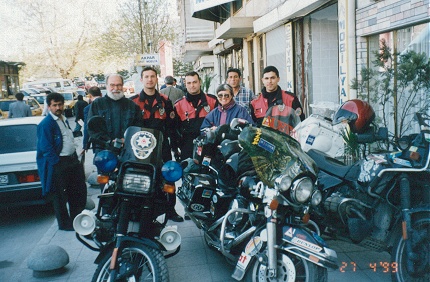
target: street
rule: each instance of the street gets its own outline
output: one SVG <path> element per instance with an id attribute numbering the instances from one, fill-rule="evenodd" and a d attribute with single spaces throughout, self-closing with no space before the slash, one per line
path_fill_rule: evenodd
<path id="1" fill-rule="evenodd" d="M 51 207 L 35 206 L 9 210 L 0 213 L 0 232 L 2 239 L 0 246 L 0 281 L 89 281 L 97 267 L 93 262 L 98 253 L 89 250 L 76 240 L 73 232 L 59 231 Z M 235 281 L 231 277 L 234 267 L 228 263 L 220 253 L 208 248 L 204 242 L 202 230 L 198 229 L 191 220 L 180 223 L 170 223 L 177 226 L 182 238 L 181 251 L 174 257 L 167 259 L 170 281 L 175 282 L 187 281 L 192 282 L 204 282 Z M 343 241 L 324 237 L 329 247 L 337 251 L 339 270 L 328 270 L 329 281 L 346 281 L 352 282 L 371 281 L 380 282 L 391 281 L 390 274 L 395 270 L 390 264 L 390 257 L 388 253 L 380 253 Z M 25 259 L 38 244 L 52 244 L 60 246 L 66 250 L 70 257 L 70 263 L 66 266 L 67 270 L 65 274 L 41 279 L 31 277 L 31 272 L 27 267 Z M 93 155 L 91 149 L 87 154 L 85 162 L 86 176 L 95 170 L 92 164 Z M 88 196 L 95 200 L 99 191 L 98 187 L 88 187 Z M 179 214 L 184 215 L 183 206 L 178 202 L 176 208 Z M 82 138 L 76 138 L 75 141 L 80 153 Z M 70 125 L 74 129 L 74 118 L 69 118 Z"/>

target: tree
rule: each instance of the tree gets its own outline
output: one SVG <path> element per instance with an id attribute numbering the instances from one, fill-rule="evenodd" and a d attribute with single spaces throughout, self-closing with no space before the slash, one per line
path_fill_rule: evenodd
<path id="1" fill-rule="evenodd" d="M 383 126 L 388 128 L 390 119 L 394 121 L 393 130 L 396 137 L 404 135 L 411 127 L 413 121 L 412 117 L 415 112 L 424 110 L 429 108 L 430 72 L 430 59 L 427 58 L 425 53 L 419 54 L 412 50 L 407 50 L 401 53 L 395 53 L 389 48 L 384 40 L 381 40 L 380 49 L 373 53 L 375 59 L 372 62 L 372 67 L 368 68 L 363 68 L 360 73 L 362 79 L 353 79 L 351 88 L 357 90 L 358 97 L 362 99 L 367 100 L 376 108 L 380 108 L 382 112 L 381 118 L 381 122 Z"/>
<path id="2" fill-rule="evenodd" d="M 170 1 L 166 0 L 128 0 L 120 6 L 119 15 L 119 19 L 112 22 L 107 30 L 100 38 L 99 46 L 101 46 L 100 55 L 103 58 L 111 58 L 120 59 L 126 57 L 130 58 L 137 54 L 150 53 L 156 53 L 164 41 L 173 41 L 175 34 L 175 25 L 171 14 L 169 13 Z"/>
<path id="3" fill-rule="evenodd" d="M 59 76 L 66 78 L 73 76 L 80 76 L 76 70 L 80 64 L 83 65 L 90 62 L 89 58 L 93 55 L 93 45 L 90 38 L 98 34 L 93 30 L 97 30 L 98 23 L 97 23 L 89 1 L 77 0 L 50 1 L 42 0 L 27 1 L 25 0 L 18 0 L 15 4 L 21 7 L 24 14 L 24 23 L 21 23 L 24 27 L 27 43 L 32 48 L 24 48 L 24 60 L 28 66 L 25 70 L 29 75 L 40 74 L 37 76 Z"/>
<path id="4" fill-rule="evenodd" d="M 173 70 L 174 76 L 183 76 L 188 72 L 193 71 L 193 65 L 191 62 L 187 63 L 185 63 L 182 61 L 177 59 L 173 59 Z"/>

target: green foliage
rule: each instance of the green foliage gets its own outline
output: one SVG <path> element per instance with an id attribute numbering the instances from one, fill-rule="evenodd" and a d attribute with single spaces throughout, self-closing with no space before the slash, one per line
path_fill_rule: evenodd
<path id="1" fill-rule="evenodd" d="M 423 105 L 422 100 L 422 92 L 426 93 L 425 102 L 428 100 L 430 85 L 430 59 L 426 59 L 425 53 L 419 54 L 412 50 L 408 50 L 402 53 L 393 53 L 384 40 L 381 39 L 380 50 L 373 52 L 372 68 L 363 68 L 360 72 L 361 80 L 353 79 L 351 82 L 351 88 L 357 90 L 357 95 L 359 99 L 367 100 L 373 105 L 382 110 L 382 114 L 377 121 L 381 123 L 384 127 L 388 127 L 389 121 L 394 119 L 394 127 L 395 131 L 394 135 L 401 136 L 408 130 L 411 125 L 411 117 L 415 111 L 419 110 L 429 106 L 428 102 Z"/>
<path id="2" fill-rule="evenodd" d="M 173 59 L 173 75 L 176 76 L 183 76 L 188 72 L 193 71 L 193 65 L 192 63 L 188 63 L 182 62 L 183 61 L 177 59 Z"/>
<path id="3" fill-rule="evenodd" d="M 345 143 L 345 155 L 344 153 L 345 158 L 350 160 L 352 164 L 353 163 L 354 163 L 358 160 L 360 151 L 360 146 L 357 139 L 357 135 L 350 130 L 349 126 L 348 126 L 343 130 L 341 132 L 341 136 L 342 136 Z"/>
<path id="4" fill-rule="evenodd" d="M 205 74 L 203 77 L 202 81 L 201 86 L 204 92 L 207 93 L 209 89 L 213 79 L 216 77 L 216 74 L 212 75 L 208 74 Z"/>

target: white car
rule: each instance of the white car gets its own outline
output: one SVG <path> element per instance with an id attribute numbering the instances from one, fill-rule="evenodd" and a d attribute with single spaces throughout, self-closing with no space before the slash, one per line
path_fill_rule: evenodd
<path id="1" fill-rule="evenodd" d="M 37 126 L 44 117 L 33 117 L 6 119 L 0 120 L 0 207 L 6 207 L 39 204 L 45 204 L 46 202 L 42 195 L 41 184 L 37 169 L 36 158 L 37 130 Z"/>

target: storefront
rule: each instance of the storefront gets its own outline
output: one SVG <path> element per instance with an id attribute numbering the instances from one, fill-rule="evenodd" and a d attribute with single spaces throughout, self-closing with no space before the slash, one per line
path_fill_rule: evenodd
<path id="1" fill-rule="evenodd" d="M 1 92 L 1 98 L 7 98 L 8 96 L 16 94 L 19 90 L 19 71 L 20 69 L 24 64 L 20 62 L 12 62 L 0 61 L 0 70 Z"/>

